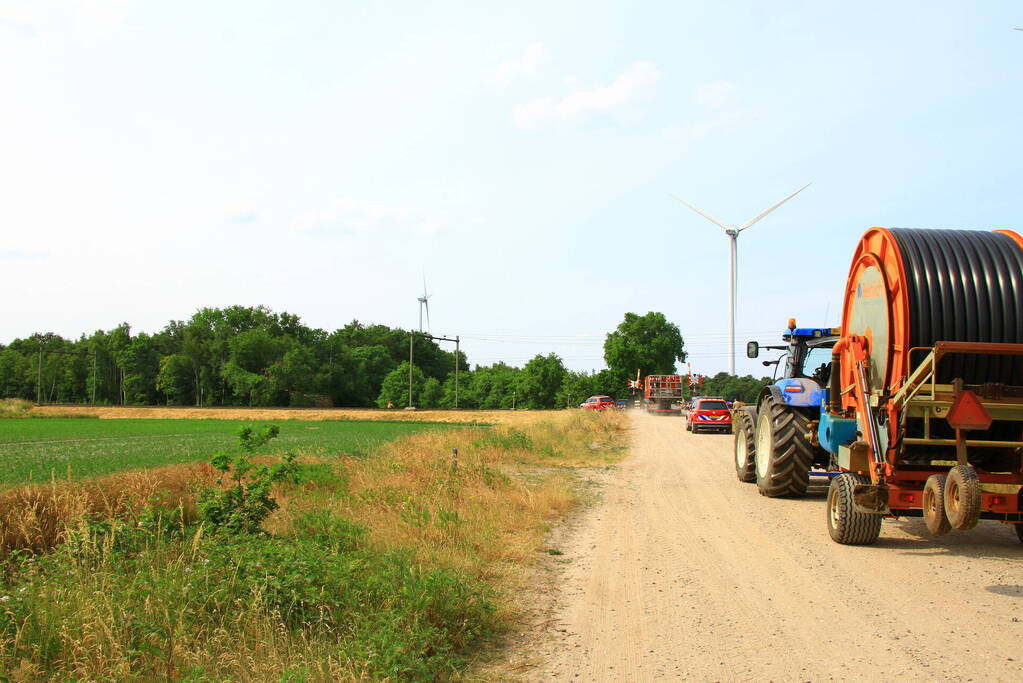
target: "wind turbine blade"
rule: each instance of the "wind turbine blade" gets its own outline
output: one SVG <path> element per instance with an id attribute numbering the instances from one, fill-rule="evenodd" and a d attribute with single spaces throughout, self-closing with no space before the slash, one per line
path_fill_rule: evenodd
<path id="1" fill-rule="evenodd" d="M 424 272 L 423 279 L 423 287 L 424 285 L 423 294 L 424 298 L 427 298 L 427 288 L 425 276 Z"/>
<path id="2" fill-rule="evenodd" d="M 808 184 L 799 189 L 775 204 L 766 209 L 745 224 L 738 228 L 740 232 L 749 227 L 792 198 L 808 187 L 811 183 Z"/>
<path id="3" fill-rule="evenodd" d="M 426 312 L 427 328 L 428 333 L 431 331 L 428 298 L 430 297 L 426 297 L 426 301 L 424 301 Z"/>
<path id="4" fill-rule="evenodd" d="M 669 195 L 673 198 L 697 213 L 703 216 L 723 229 L 728 230 L 732 228 L 719 219 L 700 209 L 694 206 L 674 195 Z"/>

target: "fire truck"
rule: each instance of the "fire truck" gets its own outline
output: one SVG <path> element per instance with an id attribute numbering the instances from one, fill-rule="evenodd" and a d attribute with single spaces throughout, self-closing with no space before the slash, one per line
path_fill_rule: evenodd
<path id="1" fill-rule="evenodd" d="M 644 378 L 644 404 L 648 413 L 657 414 L 672 414 L 677 415 L 681 414 L 681 406 L 683 399 L 683 377 L 679 375 L 649 375 Z"/>

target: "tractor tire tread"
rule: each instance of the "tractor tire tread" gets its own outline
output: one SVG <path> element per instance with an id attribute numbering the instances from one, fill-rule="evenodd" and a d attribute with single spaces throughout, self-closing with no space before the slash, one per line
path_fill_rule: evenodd
<path id="1" fill-rule="evenodd" d="M 811 417 L 800 408 L 791 408 L 773 398 L 768 398 L 762 405 L 762 410 L 769 412 L 773 434 L 773 446 L 772 463 L 765 478 L 758 478 L 758 486 L 767 497 L 801 497 L 805 494 L 809 485 L 809 473 L 813 462 L 815 450 L 804 435 L 808 432 Z"/>
<path id="2" fill-rule="evenodd" d="M 755 443 L 755 420 L 751 410 L 740 409 L 735 412 L 733 429 L 735 449 L 732 453 L 736 453 L 740 440 L 744 440 L 746 448 L 746 463 L 740 463 L 736 455 L 733 459 L 735 465 L 737 478 L 742 482 L 756 482 Z"/>

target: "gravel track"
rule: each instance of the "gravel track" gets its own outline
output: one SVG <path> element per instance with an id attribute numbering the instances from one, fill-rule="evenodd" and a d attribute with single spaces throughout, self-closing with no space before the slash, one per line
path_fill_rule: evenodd
<path id="1" fill-rule="evenodd" d="M 806 499 L 763 499 L 753 484 L 738 483 L 734 472 L 731 436 L 687 433 L 678 418 L 650 416 L 632 413 L 632 449 L 628 458 L 605 479 L 602 501 L 586 512 L 558 543 L 564 554 L 548 579 L 550 594 L 544 617 L 520 647 L 534 665 L 518 675 L 536 681 L 776 680 L 1023 680 L 1023 549 L 1011 527 L 984 521 L 973 532 L 953 533 L 936 540 L 929 537 L 921 520 L 884 521 L 880 542 L 868 547 L 839 546 L 829 539 L 825 524 L 825 486 L 812 486 Z"/>

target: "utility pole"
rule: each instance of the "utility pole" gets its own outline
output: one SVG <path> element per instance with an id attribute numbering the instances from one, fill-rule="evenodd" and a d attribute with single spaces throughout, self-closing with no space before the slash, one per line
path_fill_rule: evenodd
<path id="1" fill-rule="evenodd" d="M 456 346 L 455 361 L 455 387 L 454 408 L 458 409 L 458 391 L 459 387 L 458 383 L 459 379 L 460 343 L 460 336 L 456 336 L 454 339 L 442 336 L 436 336 L 428 334 L 427 333 L 426 338 L 436 341 L 442 341 L 455 342 Z"/>
<path id="2" fill-rule="evenodd" d="M 41 405 L 41 382 L 42 362 L 43 348 L 42 341 L 40 338 L 39 345 L 37 379 L 37 404 Z"/>
<path id="3" fill-rule="evenodd" d="M 412 408 L 413 390 L 412 386 L 413 384 L 413 348 L 414 332 L 410 330 L 410 340 L 409 363 L 409 377 L 408 400 L 407 408 Z"/>

